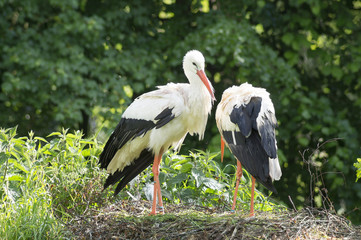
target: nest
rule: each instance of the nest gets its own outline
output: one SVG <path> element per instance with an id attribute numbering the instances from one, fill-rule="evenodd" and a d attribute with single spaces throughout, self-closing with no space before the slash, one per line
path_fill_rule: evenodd
<path id="1" fill-rule="evenodd" d="M 236 239 L 361 239 L 361 228 L 352 225 L 349 220 L 325 210 L 307 208 L 297 211 L 267 212 L 256 212 L 253 218 L 248 217 L 248 212 L 240 211 L 232 214 L 224 209 L 209 208 L 200 206 L 196 206 L 169 204 L 165 205 L 166 211 L 165 215 L 149 216 L 150 208 L 150 203 L 146 201 L 122 201 L 117 204 L 113 204 L 98 211 L 92 210 L 85 215 L 76 217 L 68 224 L 69 234 L 76 239 L 198 239 Z"/>

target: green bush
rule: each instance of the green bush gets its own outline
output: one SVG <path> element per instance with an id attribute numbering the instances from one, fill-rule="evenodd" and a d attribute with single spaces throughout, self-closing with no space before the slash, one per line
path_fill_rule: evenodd
<path id="1" fill-rule="evenodd" d="M 52 198 L 48 188 L 46 173 L 44 166 L 40 163 L 43 159 L 37 159 L 37 148 L 36 143 L 39 139 L 31 138 L 15 138 L 16 132 L 16 128 L 11 129 L 0 130 L 0 177 L 1 181 L 0 196 L 1 200 L 0 215 L 0 225 L 2 226 L 0 234 L 0 239 L 30 239 L 55 238 L 61 230 L 62 226 L 56 219 L 51 207 L 52 203 Z"/>
<path id="2" fill-rule="evenodd" d="M 1 183 L 0 194 L 1 201 L 0 220 L 1 230 L 0 239 L 31 239 L 58 238 L 60 233 L 64 230 L 63 225 L 69 218 L 79 214 L 83 214 L 87 209 L 98 206 L 99 202 L 108 199 L 100 193 L 101 186 L 100 179 L 102 177 L 97 166 L 97 157 L 101 149 L 95 139 L 86 140 L 82 139 L 82 135 L 79 131 L 74 134 L 69 133 L 65 130 L 61 133 L 57 132 L 48 135 L 55 138 L 49 141 L 40 137 L 34 137 L 33 131 L 29 133 L 29 137 L 22 137 L 16 138 L 16 128 L 0 129 L 0 179 Z"/>

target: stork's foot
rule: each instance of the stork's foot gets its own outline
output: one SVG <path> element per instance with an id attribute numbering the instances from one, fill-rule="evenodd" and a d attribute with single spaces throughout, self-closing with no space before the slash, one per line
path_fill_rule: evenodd
<path id="1" fill-rule="evenodd" d="M 164 213 L 164 207 L 162 206 L 157 206 L 158 213 L 163 215 Z"/>
<path id="2" fill-rule="evenodd" d="M 159 214 L 163 215 L 164 213 L 164 207 L 162 206 L 157 206 L 156 210 L 152 210 L 149 214 L 150 216 L 154 215 L 152 216 Z"/>

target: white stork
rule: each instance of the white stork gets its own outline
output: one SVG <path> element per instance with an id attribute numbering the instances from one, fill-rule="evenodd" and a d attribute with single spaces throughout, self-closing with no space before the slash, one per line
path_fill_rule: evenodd
<path id="1" fill-rule="evenodd" d="M 251 84 L 245 83 L 239 86 L 234 86 L 227 89 L 223 93 L 221 102 L 217 105 L 216 116 L 217 126 L 221 135 L 221 158 L 223 162 L 224 145 L 224 141 L 237 160 L 237 169 L 236 174 L 237 178 L 235 191 L 233 200 L 232 211 L 234 211 L 240 178 L 242 177 L 242 165 L 252 176 L 251 204 L 250 211 L 250 216 L 254 216 L 254 196 L 255 178 L 268 189 L 273 192 L 278 193 L 272 183 L 275 180 L 279 180 L 282 174 L 278 160 L 277 153 L 277 142 L 275 136 L 275 128 L 277 124 L 274 107 L 268 93 L 265 89 L 253 87 Z"/>
<path id="2" fill-rule="evenodd" d="M 164 86 L 158 86 L 158 89 L 141 95 L 125 110 L 119 123 L 108 140 L 100 157 L 99 161 L 101 168 L 105 168 L 109 174 L 104 185 L 104 189 L 120 181 L 115 190 L 114 195 L 118 194 L 130 181 L 149 166 L 154 159 L 152 170 L 154 177 L 154 190 L 152 210 L 150 215 L 155 215 L 156 211 L 157 195 L 160 211 L 164 213 L 159 180 L 159 167 L 163 153 L 171 146 L 179 149 L 188 132 L 192 135 L 195 133 L 199 135 L 199 141 L 203 138 L 208 116 L 210 112 L 215 99 L 213 87 L 205 74 L 205 60 L 201 52 L 195 50 L 191 50 L 184 55 L 183 64 L 183 69 L 185 74 L 189 81 L 189 84 L 181 83 L 178 84 L 170 83 Z"/>

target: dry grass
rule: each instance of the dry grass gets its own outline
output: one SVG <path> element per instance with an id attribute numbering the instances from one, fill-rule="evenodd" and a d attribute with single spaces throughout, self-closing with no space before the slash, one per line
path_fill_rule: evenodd
<path id="1" fill-rule="evenodd" d="M 146 201 L 122 201 L 97 211 L 90 212 L 87 216 L 80 216 L 68 224 L 69 230 L 73 238 L 78 239 L 361 239 L 361 228 L 353 226 L 347 219 L 333 214 L 327 211 L 308 208 L 298 211 L 268 212 L 256 212 L 256 218 L 249 218 L 248 213 L 241 211 L 231 214 L 223 209 L 212 209 L 199 206 L 177 205 L 166 204 L 166 215 L 149 216 L 150 203 Z"/>

